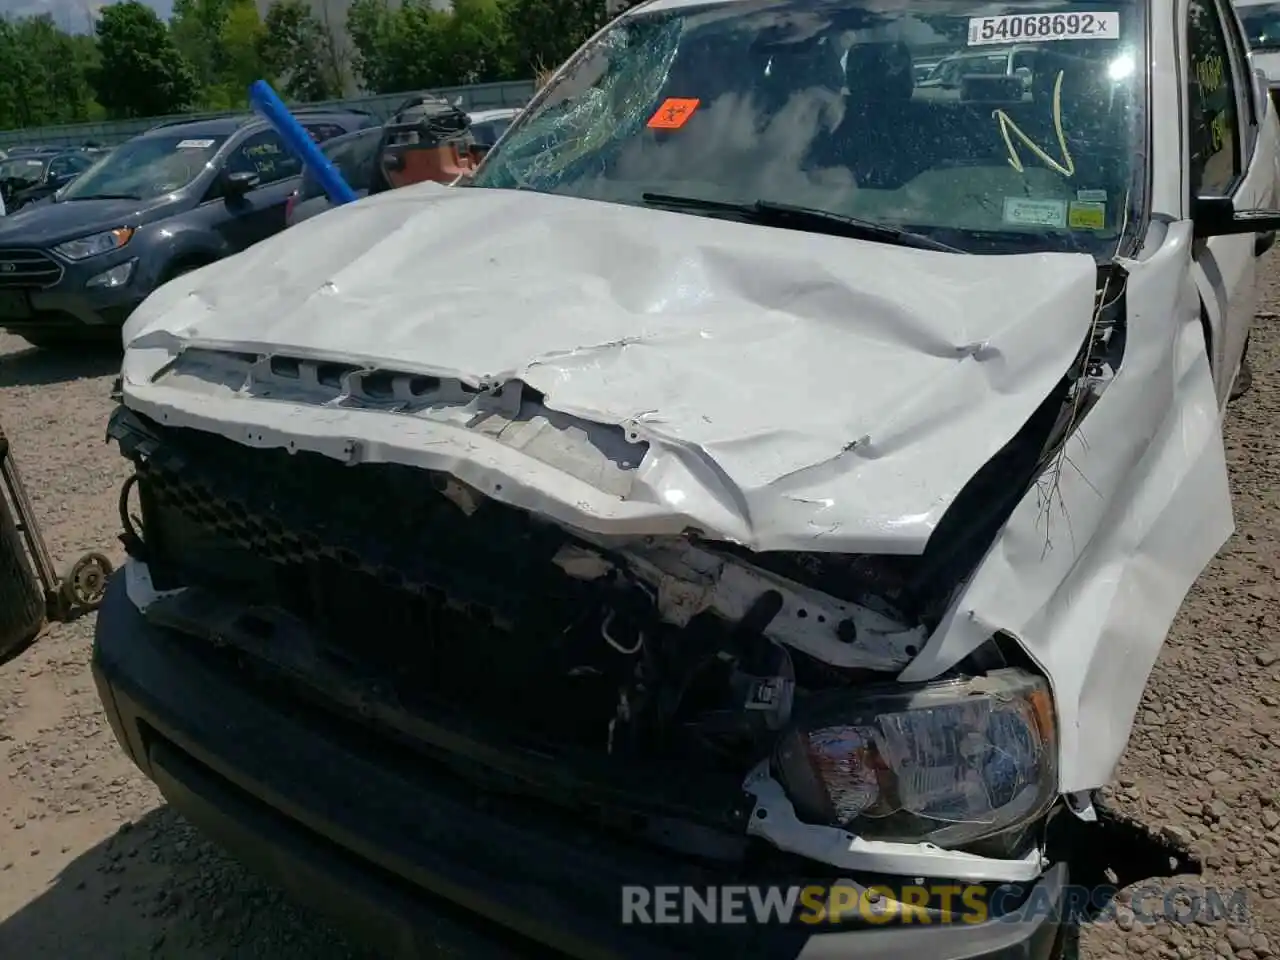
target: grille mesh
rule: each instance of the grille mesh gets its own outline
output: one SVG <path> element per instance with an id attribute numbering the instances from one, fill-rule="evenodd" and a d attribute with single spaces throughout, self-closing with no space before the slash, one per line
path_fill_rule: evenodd
<path id="1" fill-rule="evenodd" d="M 60 264 L 48 256 L 36 250 L 10 250 L 0 249 L 0 289 L 37 288 L 46 288 L 54 285 L 61 279 L 64 269 Z"/>

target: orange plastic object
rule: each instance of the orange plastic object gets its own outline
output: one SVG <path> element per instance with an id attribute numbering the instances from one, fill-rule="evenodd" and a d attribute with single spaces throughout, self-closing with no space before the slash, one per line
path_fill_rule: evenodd
<path id="1" fill-rule="evenodd" d="M 647 124 L 648 128 L 668 130 L 677 129 L 686 124 L 698 107 L 700 102 L 699 98 L 667 98 L 649 120 Z"/>
<path id="2" fill-rule="evenodd" d="M 388 151 L 391 156 L 399 156 L 402 162 L 396 170 L 394 165 L 388 165 L 386 170 L 387 178 L 393 188 L 429 181 L 451 183 L 459 176 L 473 171 L 478 162 L 467 145 L 451 143 L 430 147 L 406 146 L 392 149 Z"/>

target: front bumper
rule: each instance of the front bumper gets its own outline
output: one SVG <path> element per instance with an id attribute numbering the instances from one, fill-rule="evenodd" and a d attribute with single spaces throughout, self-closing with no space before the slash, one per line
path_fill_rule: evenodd
<path id="1" fill-rule="evenodd" d="M 104 331 L 118 329 L 148 294 L 153 284 L 144 276 L 141 262 L 135 262 L 129 282 L 116 287 L 88 286 L 88 281 L 111 268 L 136 259 L 136 251 L 126 250 L 76 263 L 65 262 L 45 251 L 31 249 L 15 250 L 0 249 L 0 328 L 20 334 L 24 331 L 82 330 L 98 328 Z"/>
<path id="2" fill-rule="evenodd" d="M 93 662 L 96 683 L 113 730 L 130 757 L 156 783 L 170 804 L 216 841 L 303 902 L 327 914 L 390 956 L 413 957 L 450 949 L 465 957 L 669 958 L 706 956 L 870 960 L 1045 960 L 1058 955 L 1066 897 L 1066 868 L 1058 864 L 1041 878 L 1021 909 L 996 920 L 970 924 L 881 926 L 822 930 L 750 925 L 623 926 L 621 888 L 627 885 L 704 887 L 718 882 L 708 868 L 530 813 L 498 815 L 482 795 L 383 758 L 310 714 L 272 702 L 180 636 L 148 623 L 127 598 L 123 571 L 114 577 L 98 617 Z"/>

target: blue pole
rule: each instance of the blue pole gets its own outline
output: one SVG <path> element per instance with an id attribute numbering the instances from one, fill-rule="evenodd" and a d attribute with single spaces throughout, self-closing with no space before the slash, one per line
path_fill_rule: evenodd
<path id="1" fill-rule="evenodd" d="M 331 201 L 336 205 L 354 202 L 357 197 L 338 171 L 328 160 L 312 138 L 296 120 L 269 84 L 262 80 L 257 80 L 249 87 L 249 100 L 254 109 L 265 118 L 293 152 L 312 170 Z"/>

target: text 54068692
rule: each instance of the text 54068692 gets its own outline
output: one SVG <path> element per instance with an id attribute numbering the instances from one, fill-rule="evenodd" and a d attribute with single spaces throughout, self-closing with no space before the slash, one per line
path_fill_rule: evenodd
<path id="1" fill-rule="evenodd" d="M 1018 42 L 1042 42 L 1064 40 L 1115 40 L 1120 38 L 1119 12 L 1072 12 L 1068 13 L 1021 14 L 970 18 L 967 45 L 988 45 Z"/>

